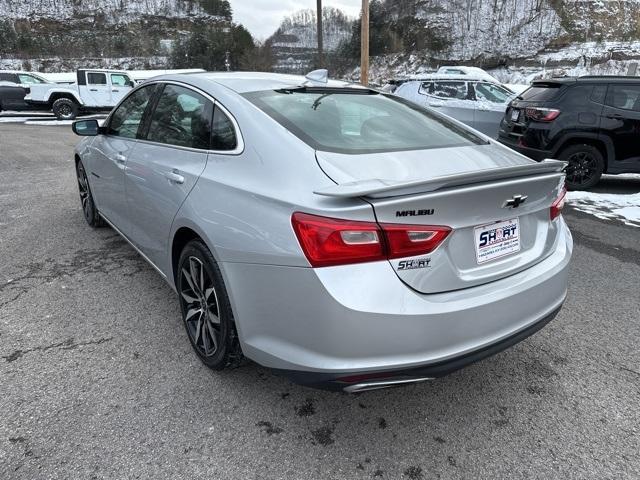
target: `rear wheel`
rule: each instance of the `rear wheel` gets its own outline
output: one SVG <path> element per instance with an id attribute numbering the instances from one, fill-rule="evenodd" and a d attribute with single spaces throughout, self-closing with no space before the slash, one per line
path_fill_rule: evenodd
<path id="1" fill-rule="evenodd" d="M 55 100 L 52 106 L 52 110 L 54 114 L 58 119 L 63 120 L 72 120 L 76 118 L 78 114 L 79 110 L 79 105 L 75 101 L 68 98 L 60 98 Z"/>
<path id="2" fill-rule="evenodd" d="M 568 147 L 560 153 L 559 158 L 568 162 L 566 170 L 566 185 L 569 190 L 583 190 L 588 189 L 596 185 L 601 177 L 605 166 L 604 159 L 600 151 L 595 146 L 584 144 L 579 144 Z"/>
<path id="3" fill-rule="evenodd" d="M 219 267 L 206 246 L 199 240 L 193 240 L 186 245 L 182 252 L 178 263 L 176 284 L 184 323 L 188 336 L 194 350 L 204 364 L 215 371 L 240 365 L 243 357 L 229 300 Z"/>
<path id="4" fill-rule="evenodd" d="M 96 207 L 92 196 L 85 169 L 81 160 L 79 160 L 76 165 L 77 178 L 79 191 L 84 218 L 91 227 L 96 228 L 104 226 L 104 221 L 100 216 Z"/>

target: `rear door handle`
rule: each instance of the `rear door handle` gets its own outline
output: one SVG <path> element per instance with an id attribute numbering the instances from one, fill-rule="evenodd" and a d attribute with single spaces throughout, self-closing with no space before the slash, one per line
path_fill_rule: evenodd
<path id="1" fill-rule="evenodd" d="M 112 89 L 112 92 L 119 92 L 119 90 L 117 89 Z"/>
<path id="2" fill-rule="evenodd" d="M 185 180 L 184 176 L 181 175 L 174 170 L 174 171 L 165 172 L 164 176 L 171 182 L 174 183 L 179 184 L 183 184 Z"/>
<path id="3" fill-rule="evenodd" d="M 618 114 L 610 114 L 606 115 L 606 118 L 615 119 L 623 119 L 624 117 L 622 115 Z"/>
<path id="4" fill-rule="evenodd" d="M 99 89 L 90 89 L 90 91 L 95 92 L 99 91 L 97 90 Z"/>

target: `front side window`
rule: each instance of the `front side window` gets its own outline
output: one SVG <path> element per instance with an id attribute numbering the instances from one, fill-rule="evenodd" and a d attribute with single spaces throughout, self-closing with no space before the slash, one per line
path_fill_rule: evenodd
<path id="1" fill-rule="evenodd" d="M 35 84 L 44 83 L 44 81 L 39 78 L 36 77 L 28 74 L 18 74 L 19 80 L 21 84 Z"/>
<path id="2" fill-rule="evenodd" d="M 609 86 L 608 92 L 606 98 L 606 104 L 615 108 L 635 111 L 640 112 L 640 85 L 626 85 L 614 84 Z"/>
<path id="3" fill-rule="evenodd" d="M 146 140 L 183 147 L 202 149 L 209 149 L 211 142 L 213 103 L 201 95 L 189 89 L 176 85 L 166 84 L 152 115 Z"/>
<path id="4" fill-rule="evenodd" d="M 306 89 L 302 90 L 284 90 L 253 92 L 244 94 L 246 98 L 302 140 L 317 150 L 351 154 L 411 150 L 482 144 L 484 140 L 438 115 L 426 110 L 407 100 L 391 95 L 362 90 L 348 89 Z"/>
<path id="5" fill-rule="evenodd" d="M 457 99 L 462 100 L 467 99 L 467 86 L 466 82 L 446 81 L 439 81 L 434 83 L 434 85 L 432 94 L 437 97 L 441 98 L 450 99 Z"/>
<path id="6" fill-rule="evenodd" d="M 87 83 L 91 85 L 106 85 L 107 83 L 106 74 L 104 73 L 89 72 L 88 74 L 87 72 Z"/>
<path id="7" fill-rule="evenodd" d="M 131 84 L 130 80 L 126 75 L 122 74 L 111 74 L 111 84 L 114 86 L 127 86 Z"/>
<path id="8" fill-rule="evenodd" d="M 157 85 L 150 85 L 137 90 L 127 97 L 113 113 L 107 129 L 107 134 L 127 138 L 135 139 L 144 113 Z"/>
<path id="9" fill-rule="evenodd" d="M 476 99 L 480 101 L 487 101 L 493 103 L 507 103 L 514 95 L 508 90 L 501 86 L 489 83 L 483 83 L 485 82 L 475 84 Z"/>

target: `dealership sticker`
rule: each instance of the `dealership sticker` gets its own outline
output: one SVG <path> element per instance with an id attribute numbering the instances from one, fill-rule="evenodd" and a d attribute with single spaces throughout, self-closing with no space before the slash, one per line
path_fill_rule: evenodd
<path id="1" fill-rule="evenodd" d="M 474 228 L 474 235 L 477 264 L 480 264 L 515 253 L 520 251 L 520 235 L 519 218 L 509 220 L 480 226 Z"/>

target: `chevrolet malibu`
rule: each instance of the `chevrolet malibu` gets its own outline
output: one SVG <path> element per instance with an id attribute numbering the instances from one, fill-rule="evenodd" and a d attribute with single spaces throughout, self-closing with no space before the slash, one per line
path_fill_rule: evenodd
<path id="1" fill-rule="evenodd" d="M 123 236 L 177 292 L 187 336 L 197 356 L 213 370 L 234 366 L 246 357 L 304 385 L 355 392 L 434 379 L 507 348 L 539 330 L 557 314 L 565 298 L 572 237 L 560 213 L 564 202 L 564 163 L 552 159 L 537 163 L 441 114 L 369 88 L 333 81 L 316 72 L 305 77 L 252 73 L 210 73 L 160 76 L 132 90 L 100 126 L 94 119 L 75 122 L 73 130 L 84 137 L 74 152 L 83 215 L 92 228 L 107 224 Z"/>

